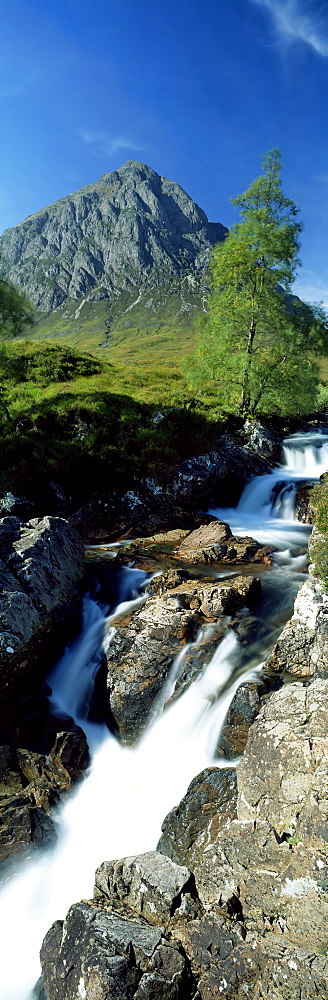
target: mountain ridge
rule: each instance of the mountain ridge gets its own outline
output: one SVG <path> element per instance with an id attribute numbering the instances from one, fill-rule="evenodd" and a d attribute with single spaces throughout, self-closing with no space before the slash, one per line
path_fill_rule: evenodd
<path id="1" fill-rule="evenodd" d="M 210 223 L 205 214 L 179 185 L 159 175 L 148 166 L 137 161 L 129 161 L 116 171 L 102 175 L 98 180 L 38 211 L 2 234 L 0 241 L 6 275 L 25 290 L 37 307 L 48 314 L 69 298 L 77 300 L 86 295 L 114 300 L 121 291 L 129 291 L 141 284 L 158 285 L 171 277 L 190 271 L 198 285 L 206 268 L 211 247 L 224 238 L 227 229 L 219 223 Z"/>

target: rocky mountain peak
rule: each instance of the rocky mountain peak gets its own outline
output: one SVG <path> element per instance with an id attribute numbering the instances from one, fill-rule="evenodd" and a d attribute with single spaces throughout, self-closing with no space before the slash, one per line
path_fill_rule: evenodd
<path id="1" fill-rule="evenodd" d="M 99 180 L 64 198 L 30 216 L 17 226 L 4 232 L 0 244 L 7 276 L 25 291 L 42 311 L 49 312 L 69 299 L 107 299 L 114 302 L 122 291 L 158 286 L 179 275 L 190 274 L 199 284 L 203 278 L 212 246 L 224 238 L 227 231 L 223 225 L 209 222 L 206 215 L 179 185 L 161 176 L 144 163 L 129 160 L 117 170 L 103 175 Z"/>

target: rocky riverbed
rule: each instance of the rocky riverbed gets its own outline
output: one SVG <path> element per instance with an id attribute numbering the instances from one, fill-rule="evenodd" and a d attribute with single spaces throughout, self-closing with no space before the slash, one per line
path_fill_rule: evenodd
<path id="1" fill-rule="evenodd" d="M 320 583 L 311 576 L 300 587 L 292 616 L 273 645 L 260 678 L 237 685 L 216 747 L 220 766 L 208 766 L 194 777 L 182 798 L 164 817 L 157 849 L 129 856 L 104 858 L 96 872 L 93 896 L 76 903 L 74 899 L 65 919 L 62 912 L 47 933 L 41 949 L 42 976 L 33 995 L 41 1000 L 206 1000 L 223 996 L 233 1000 L 296 1000 L 328 999 L 328 870 L 327 719 L 328 701 L 327 656 L 327 596 Z M 97 577 L 101 598 L 106 601 L 115 577 L 127 564 L 156 575 L 149 581 L 147 598 L 135 608 L 122 608 L 114 623 L 108 622 L 105 655 L 99 673 L 96 706 L 127 748 L 143 736 L 163 688 L 169 706 L 193 684 L 228 631 L 238 637 L 240 651 L 252 650 L 265 604 L 263 596 L 271 571 L 272 549 L 248 537 L 235 537 L 226 523 L 194 513 L 194 523 L 163 531 L 154 530 L 112 550 L 89 550 L 88 585 Z M 5 702 L 0 766 L 1 816 L 0 839 L 2 864 L 53 842 L 56 836 L 55 810 L 88 766 L 88 749 L 83 730 L 70 717 L 53 718 L 47 706 L 46 676 L 60 646 L 70 637 L 81 600 L 84 567 L 82 542 L 74 527 L 61 518 L 36 519 L 25 524 L 10 515 L 0 520 L 0 547 L 2 562 L 1 640 L 5 651 L 1 678 Z M 165 687 L 173 660 L 180 662 L 175 685 Z"/>

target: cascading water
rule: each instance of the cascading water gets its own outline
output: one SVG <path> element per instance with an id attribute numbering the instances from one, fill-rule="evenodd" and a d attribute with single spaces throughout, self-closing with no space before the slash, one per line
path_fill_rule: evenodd
<path id="1" fill-rule="evenodd" d="M 104 727 L 92 726 L 91 741 L 95 749 L 92 767 L 89 774 L 57 813 L 58 845 L 34 859 L 30 859 L 2 891 L 0 903 L 5 919 L 0 941 L 1 957 L 0 1000 L 28 1000 L 39 973 L 38 952 L 43 937 L 53 920 L 64 917 L 70 904 L 91 894 L 95 867 L 104 860 L 155 849 L 163 817 L 180 800 L 193 777 L 214 760 L 215 749 L 226 713 L 239 684 L 255 676 L 268 645 L 268 637 L 260 648 L 251 651 L 252 661 L 247 663 L 234 634 L 230 632 L 224 638 L 204 672 L 165 713 L 154 718 L 135 749 L 123 748 Z M 288 546 L 295 555 L 295 545 L 304 547 L 309 529 L 292 521 L 293 481 L 298 478 L 311 478 L 311 470 L 317 478 L 328 464 L 328 434 L 288 438 L 286 445 L 286 466 L 248 484 L 236 510 L 214 510 L 216 515 L 229 522 L 235 534 L 250 534 L 283 550 Z M 81 716 L 86 714 L 94 676 L 102 657 L 106 610 L 87 599 L 81 635 L 69 648 L 51 676 L 54 709 L 69 712 L 81 725 Z M 133 594 L 133 579 L 139 588 L 145 575 L 127 571 L 121 577 L 119 599 L 122 603 L 110 617 L 114 630 L 116 616 L 143 599 Z M 269 584 L 283 572 L 279 567 L 267 573 L 269 601 L 273 598 Z M 181 663 L 173 665 L 168 690 L 172 688 Z M 270 611 L 271 645 L 274 640 L 277 623 Z M 279 600 L 283 602 L 282 589 L 278 584 Z"/>
<path id="2" fill-rule="evenodd" d="M 233 508 L 211 508 L 209 513 L 222 520 L 228 522 L 234 535 L 239 536 L 250 535 L 261 543 L 273 546 L 279 550 L 292 551 L 306 546 L 311 527 L 294 521 L 296 490 L 296 483 L 300 480 L 317 480 L 328 467 L 328 433 L 312 432 L 304 435 L 293 435 L 284 441 L 284 456 L 285 464 L 275 469 L 269 474 L 251 480 L 245 488 L 237 506 Z"/>

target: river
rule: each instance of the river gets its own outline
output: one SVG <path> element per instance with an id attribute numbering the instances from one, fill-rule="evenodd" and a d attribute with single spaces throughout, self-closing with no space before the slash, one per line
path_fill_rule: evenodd
<path id="1" fill-rule="evenodd" d="M 235 535 L 250 534 L 261 542 L 274 545 L 277 550 L 274 567 L 262 574 L 263 595 L 259 612 L 258 636 L 246 655 L 233 632 L 228 632 L 201 676 L 163 713 L 163 697 L 159 702 L 146 732 L 134 749 L 123 748 L 105 726 L 85 721 L 95 675 L 101 659 L 105 630 L 109 642 L 118 613 L 145 600 L 145 573 L 124 569 L 119 577 L 118 606 L 113 611 L 85 597 L 81 634 L 68 648 L 50 677 L 53 708 L 69 713 L 85 729 L 92 752 L 92 765 L 87 776 L 57 813 L 58 842 L 55 847 L 26 860 L 10 878 L 0 897 L 3 926 L 0 942 L 0 1000 L 29 1000 L 32 989 L 40 973 L 38 955 L 43 936 L 55 919 L 63 919 L 72 902 L 91 896 L 95 869 L 102 861 L 155 849 L 159 837 L 161 824 L 167 812 L 181 799 L 193 777 L 208 765 L 226 766 L 227 762 L 217 760 L 214 756 L 219 734 L 232 699 L 240 683 L 257 677 L 263 661 L 288 617 L 306 565 L 305 551 L 310 528 L 294 520 L 295 486 L 298 480 L 317 479 L 328 467 L 328 433 L 312 432 L 285 439 L 284 465 L 248 483 L 236 509 L 211 509 L 218 518 L 228 521 Z M 165 695 L 170 694 L 184 653 L 173 667 Z"/>

